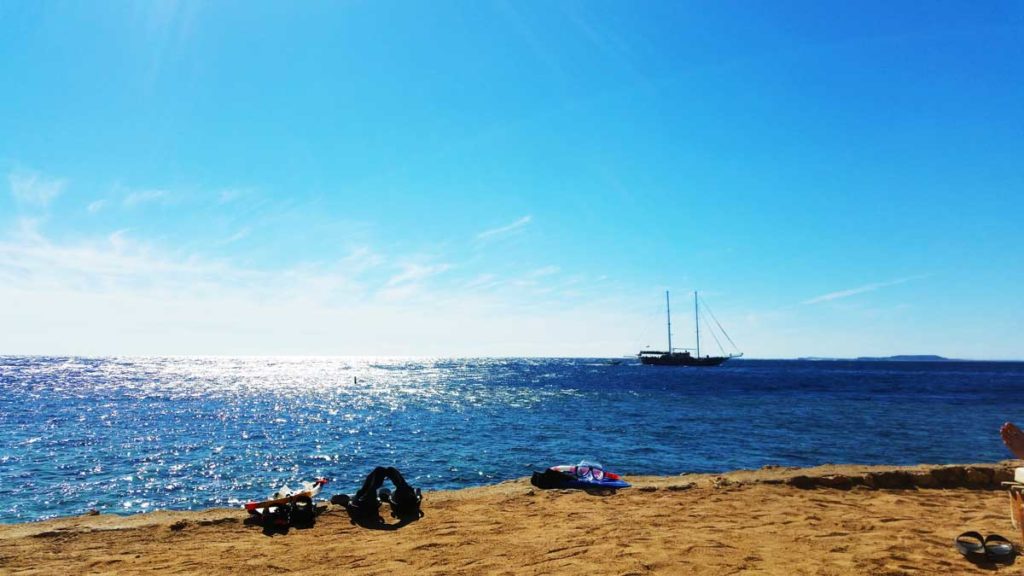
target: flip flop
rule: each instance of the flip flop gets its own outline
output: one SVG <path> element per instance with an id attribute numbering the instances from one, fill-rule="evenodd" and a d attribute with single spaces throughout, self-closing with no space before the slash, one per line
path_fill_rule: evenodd
<path id="1" fill-rule="evenodd" d="M 980 533 L 973 531 L 969 531 L 957 536 L 954 542 L 956 548 L 961 554 L 970 559 L 982 557 L 986 557 L 986 551 L 985 540 Z"/>
<path id="2" fill-rule="evenodd" d="M 997 561 L 1004 560 L 1012 556 L 1015 551 L 1013 544 L 1009 540 L 1002 536 L 997 534 L 991 534 L 984 538 L 983 543 L 985 556 L 992 561 Z"/>

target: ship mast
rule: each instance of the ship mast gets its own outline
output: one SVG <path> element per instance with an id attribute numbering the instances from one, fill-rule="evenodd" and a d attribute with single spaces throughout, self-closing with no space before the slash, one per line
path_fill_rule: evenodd
<path id="1" fill-rule="evenodd" d="M 700 339 L 699 320 L 698 299 L 697 295 L 697 291 L 694 291 L 694 303 L 695 315 L 696 337 L 696 355 L 698 359 L 700 356 Z"/>
<path id="2" fill-rule="evenodd" d="M 672 353 L 672 347 L 671 316 L 670 311 L 669 292 L 670 291 L 666 290 L 666 304 L 667 324 L 668 346 L 668 354 L 671 355 Z"/>

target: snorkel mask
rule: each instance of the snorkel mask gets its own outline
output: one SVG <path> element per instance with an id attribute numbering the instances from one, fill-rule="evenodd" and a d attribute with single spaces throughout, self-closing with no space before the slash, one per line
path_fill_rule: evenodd
<path id="1" fill-rule="evenodd" d="M 600 463 L 584 461 L 582 461 L 576 466 L 575 475 L 581 479 L 590 478 L 600 482 L 604 477 L 604 472 L 603 467 Z"/>

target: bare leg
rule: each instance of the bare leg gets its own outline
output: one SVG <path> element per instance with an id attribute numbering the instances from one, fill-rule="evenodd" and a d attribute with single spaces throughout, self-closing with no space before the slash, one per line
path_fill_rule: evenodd
<path id="1" fill-rule="evenodd" d="M 1014 424 L 1007 422 L 1002 426 L 1000 431 L 1003 441 L 1016 458 L 1020 459 L 1024 459 L 1024 432 Z"/>

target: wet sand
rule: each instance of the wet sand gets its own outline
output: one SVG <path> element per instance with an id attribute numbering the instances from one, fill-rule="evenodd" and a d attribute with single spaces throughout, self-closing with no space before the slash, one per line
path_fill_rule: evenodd
<path id="1" fill-rule="evenodd" d="M 955 535 L 968 530 L 1002 534 L 1020 546 L 1022 536 L 1010 526 L 1007 495 L 998 486 L 1021 461 L 994 464 L 900 467 L 834 466 L 800 469 L 775 467 L 717 475 L 627 478 L 635 487 L 605 494 L 535 489 L 526 478 L 487 487 L 425 493 L 423 518 L 400 526 L 383 506 L 384 525 L 369 527 L 354 524 L 342 508 L 324 503 L 313 527 L 269 531 L 248 521 L 244 510 L 216 509 L 197 512 L 160 512 L 131 516 L 95 515 L 0 526 L 0 574 L 280 574 L 550 574 L 694 574 L 699 575 L 758 574 L 784 575 L 1019 574 L 1024 570 L 1024 559 L 1012 565 L 971 564 L 952 545 Z"/>

